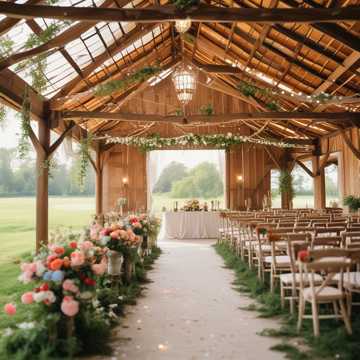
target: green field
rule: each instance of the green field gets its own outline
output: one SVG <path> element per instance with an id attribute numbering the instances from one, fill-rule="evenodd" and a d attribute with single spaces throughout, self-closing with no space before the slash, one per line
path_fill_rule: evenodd
<path id="1" fill-rule="evenodd" d="M 5 303 L 11 301 L 18 302 L 20 293 L 24 290 L 24 286 L 16 281 L 19 271 L 19 263 L 18 259 L 20 255 L 26 252 L 33 251 L 35 247 L 35 198 L 0 198 L 0 240 L 1 244 L 0 261 L 0 328 L 4 328 L 12 321 L 25 318 L 24 309 L 20 310 L 15 319 L 3 315 L 2 308 Z M 68 198 L 56 197 L 49 198 L 49 230 L 64 226 L 70 226 L 75 229 L 79 229 L 89 223 L 91 216 L 95 210 L 95 202 L 94 198 L 69 197 Z"/>
<path id="2" fill-rule="evenodd" d="M 306 207 L 310 208 L 314 207 L 314 197 L 310 195 L 301 195 L 295 197 L 293 200 L 293 204 L 294 208 L 306 208 Z M 338 198 L 338 197 L 331 195 L 326 195 L 326 205 L 330 207 L 330 201 L 334 201 L 334 200 L 338 202 L 340 207 L 342 205 Z M 280 196 L 276 196 L 278 197 L 272 199 L 272 207 L 276 208 L 280 208 L 281 206 L 281 200 Z"/>

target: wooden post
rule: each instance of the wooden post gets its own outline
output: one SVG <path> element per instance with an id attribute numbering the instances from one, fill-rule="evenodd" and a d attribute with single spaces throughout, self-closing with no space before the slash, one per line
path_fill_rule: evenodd
<path id="1" fill-rule="evenodd" d="M 48 168 L 44 166 L 44 162 L 48 159 L 48 155 L 50 143 L 50 129 L 48 125 L 48 121 L 46 119 L 38 121 L 38 140 L 44 151 L 39 150 L 41 149 L 36 149 L 37 157 L 37 162 L 36 160 L 38 174 L 37 179 L 36 206 L 36 251 L 38 251 L 42 245 L 48 243 Z"/>
<path id="2" fill-rule="evenodd" d="M 96 152 L 96 204 L 96 215 L 101 215 L 103 212 L 103 171 L 101 162 L 102 158 L 102 152 L 100 148 L 99 146 Z"/>
<path id="3" fill-rule="evenodd" d="M 320 168 L 320 156 L 317 155 L 312 157 L 313 165 L 313 171 L 316 176 L 315 175 L 314 182 L 314 208 L 319 209 L 324 209 L 326 206 L 326 201 L 325 180 L 325 173 L 324 168 Z"/>

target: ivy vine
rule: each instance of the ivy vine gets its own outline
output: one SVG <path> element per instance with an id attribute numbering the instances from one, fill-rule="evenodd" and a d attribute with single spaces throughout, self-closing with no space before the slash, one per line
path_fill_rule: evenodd
<path id="1" fill-rule="evenodd" d="M 281 170 L 279 180 L 279 188 L 280 194 L 286 194 L 290 202 L 294 197 L 294 193 L 295 194 L 293 186 L 293 177 L 290 171 L 286 170 Z"/>
<path id="2" fill-rule="evenodd" d="M 114 80 L 109 81 L 103 84 L 97 85 L 94 90 L 95 96 L 108 96 L 117 91 L 126 89 L 130 86 L 143 82 L 155 75 L 160 71 L 159 67 L 152 66 L 148 66 L 141 69 L 129 75 L 122 79 Z"/>
<path id="3" fill-rule="evenodd" d="M 12 53 L 14 44 L 14 41 L 7 36 L 2 36 L 4 37 L 0 37 L 0 59 L 6 58 L 7 57 Z"/>
<path id="4" fill-rule="evenodd" d="M 6 113 L 7 115 L 5 105 L 1 104 L 0 105 L 0 127 L 4 127 L 4 126 L 6 119 Z"/>
<path id="5" fill-rule="evenodd" d="M 92 134 L 89 133 L 87 137 L 82 139 L 81 138 L 80 145 L 79 164 L 79 168 L 78 179 L 80 188 L 83 192 L 84 189 L 85 181 L 87 174 L 89 163 L 90 153 L 90 149 L 93 139 Z"/>
<path id="6" fill-rule="evenodd" d="M 21 130 L 18 148 L 19 154 L 20 159 L 25 159 L 30 151 L 30 144 L 29 139 L 31 128 L 31 105 L 29 93 L 29 88 L 25 87 L 23 98 L 22 109 L 20 116 L 21 116 Z"/>

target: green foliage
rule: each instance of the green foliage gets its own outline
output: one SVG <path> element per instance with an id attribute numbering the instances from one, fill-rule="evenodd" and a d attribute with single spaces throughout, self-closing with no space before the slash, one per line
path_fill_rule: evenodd
<path id="1" fill-rule="evenodd" d="M 174 161 L 167 166 L 163 169 L 153 189 L 153 193 L 163 193 L 171 191 L 172 184 L 176 181 L 183 179 L 187 174 L 187 170 L 184 164 Z"/>
<path id="2" fill-rule="evenodd" d="M 200 109 L 200 113 L 203 115 L 210 116 L 214 114 L 214 110 L 211 104 L 206 104 L 208 105 L 203 105 Z"/>
<path id="3" fill-rule="evenodd" d="M 360 207 L 360 197 L 357 197 L 353 195 L 349 195 L 345 197 L 344 196 L 343 204 L 349 207 L 350 211 L 357 211 Z"/>
<path id="4" fill-rule="evenodd" d="M 25 87 L 25 91 L 23 97 L 22 109 L 21 114 L 21 131 L 19 143 L 18 147 L 19 155 L 20 159 L 25 159 L 30 149 L 30 145 L 29 138 L 31 129 L 30 118 L 31 110 L 31 106 L 28 87 Z"/>
<path id="5" fill-rule="evenodd" d="M 280 193 L 283 193 L 287 195 L 290 201 L 291 200 L 294 198 L 293 179 L 291 172 L 290 172 L 286 170 L 282 170 L 280 173 L 279 182 L 279 189 Z"/>
<path id="6" fill-rule="evenodd" d="M 172 0 L 172 2 L 177 8 L 181 10 L 185 10 L 193 6 L 198 6 L 200 2 L 199 0 Z"/>
<path id="7" fill-rule="evenodd" d="M 6 107 L 2 104 L 0 104 L 0 128 L 3 128 L 5 126 L 6 116 L 7 115 L 6 111 Z"/>
<path id="8" fill-rule="evenodd" d="M 5 35 L 0 37 L 0 59 L 3 59 L 7 57 L 12 53 L 14 44 L 14 41 L 9 37 Z"/>
<path id="9" fill-rule="evenodd" d="M 180 198 L 199 197 L 207 199 L 217 197 L 223 194 L 223 183 L 220 175 L 215 165 L 208 162 L 203 162 L 194 168 L 190 170 L 187 176 L 181 180 L 174 182 L 172 186 L 171 195 L 174 198 Z"/>
<path id="10" fill-rule="evenodd" d="M 94 96 L 109 96 L 116 91 L 123 90 L 129 87 L 134 85 L 145 81 L 151 77 L 157 74 L 161 69 L 158 67 L 148 66 L 133 73 L 127 76 L 122 79 L 116 80 L 112 80 L 100 85 L 96 86 L 94 90 Z"/>

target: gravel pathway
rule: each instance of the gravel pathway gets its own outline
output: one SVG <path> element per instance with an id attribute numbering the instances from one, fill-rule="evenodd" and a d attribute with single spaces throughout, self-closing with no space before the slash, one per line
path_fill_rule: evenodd
<path id="1" fill-rule="evenodd" d="M 144 297 L 139 300 L 136 306 L 127 308 L 127 316 L 116 330 L 113 346 L 115 350 L 113 356 L 108 359 L 156 360 L 160 359 L 175 360 L 221 359 L 233 360 L 284 359 L 282 354 L 269 350 L 271 346 L 279 342 L 278 340 L 260 336 L 255 334 L 266 327 L 277 327 L 276 321 L 256 318 L 256 313 L 238 309 L 249 304 L 251 300 L 232 289 L 231 282 L 235 279 L 232 271 L 224 268 L 222 259 L 211 246 L 212 241 L 204 240 L 188 241 L 171 241 L 159 243 L 164 252 L 155 264 L 155 269 L 148 274 L 154 282 L 149 284 Z"/>

